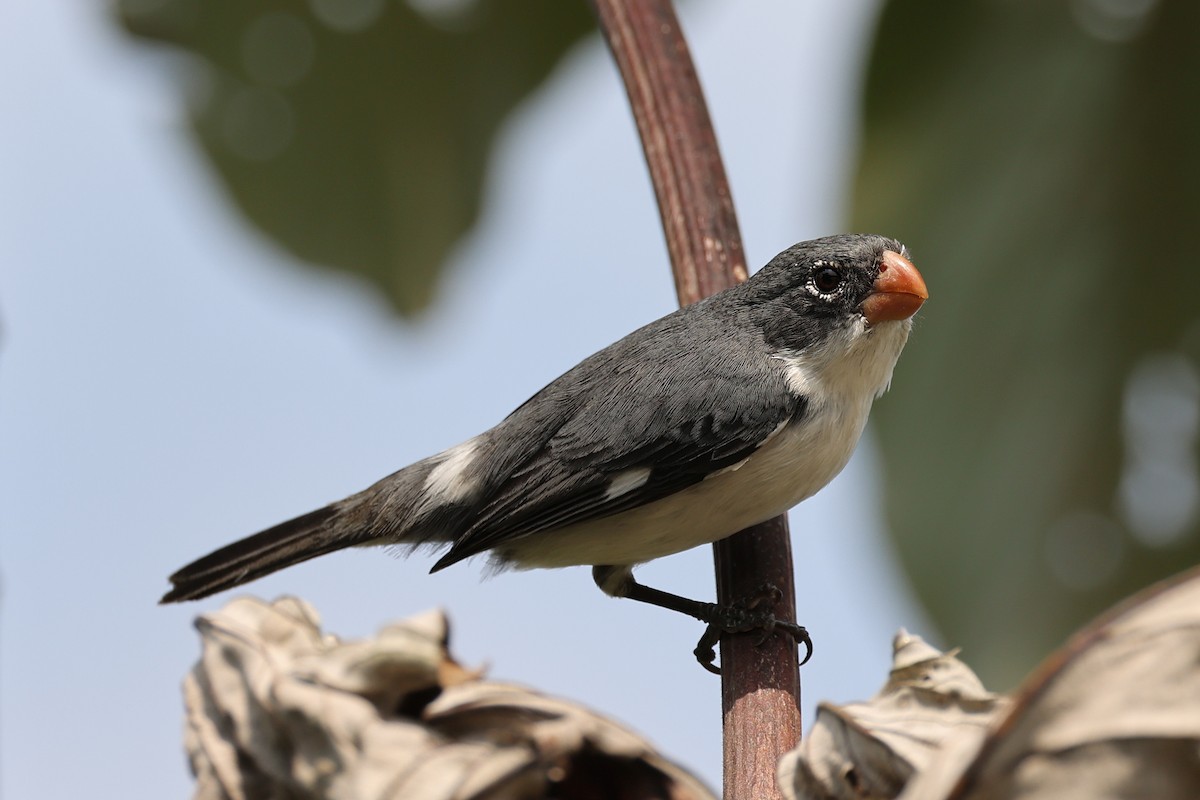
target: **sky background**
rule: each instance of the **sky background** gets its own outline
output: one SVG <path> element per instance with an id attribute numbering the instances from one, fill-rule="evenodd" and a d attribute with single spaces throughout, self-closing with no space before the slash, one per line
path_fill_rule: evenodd
<path id="1" fill-rule="evenodd" d="M 187 138 L 172 61 L 123 37 L 99 4 L 76 1 L 0 5 L 0 95 L 7 105 L 0 141 L 0 785 L 4 798 L 187 797 L 191 783 L 182 749 L 181 679 L 199 655 L 193 616 L 222 606 L 232 594 L 182 606 L 157 607 L 168 573 L 219 545 L 362 488 L 397 468 L 486 429 L 577 360 L 674 307 L 673 288 L 648 178 L 616 72 L 594 39 L 575 49 L 544 89 L 508 121 L 492 163 L 482 223 L 456 250 L 435 305 L 419 322 L 400 322 L 366 284 L 296 263 L 239 219 Z M 470 562 L 430 577 L 427 558 L 397 559 L 377 550 L 340 553 L 284 571 L 247 587 L 262 598 L 293 592 L 317 606 L 328 632 L 364 637 L 391 620 L 439 605 L 453 618 L 453 653 L 466 665 L 490 664 L 490 675 L 581 701 L 627 724 L 716 787 L 720 783 L 719 683 L 691 658 L 702 626 L 670 613 L 602 596 L 585 568 L 482 577 L 482 563 Z M 843 230 L 855 144 L 858 81 L 877 8 L 873 2 L 725 4 L 695 1 L 681 9 L 725 154 L 752 268 L 796 241 Z M 898 576 L 879 528 L 877 460 L 869 433 L 848 469 L 825 491 L 792 513 L 801 621 L 815 637 L 816 655 L 803 674 L 806 728 L 818 700 L 848 701 L 873 695 L 886 677 L 891 636 L 900 625 L 935 639 Z M 705 600 L 714 594 L 709 547 L 644 566 L 638 575 L 652 585 Z M 905 391 L 903 357 L 892 390 Z"/>

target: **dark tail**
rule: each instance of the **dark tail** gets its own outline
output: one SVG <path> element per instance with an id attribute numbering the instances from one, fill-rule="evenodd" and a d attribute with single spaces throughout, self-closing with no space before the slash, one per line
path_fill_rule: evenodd
<path id="1" fill-rule="evenodd" d="M 169 576 L 174 587 L 160 599 L 162 604 L 199 599 L 251 581 L 284 568 L 324 554 L 367 542 L 369 535 L 348 535 L 346 523 L 347 509 L 342 501 L 303 515 L 233 543 L 195 561 Z"/>

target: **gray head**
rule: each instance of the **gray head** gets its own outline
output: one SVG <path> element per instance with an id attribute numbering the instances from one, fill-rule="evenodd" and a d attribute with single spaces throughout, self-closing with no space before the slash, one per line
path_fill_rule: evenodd
<path id="1" fill-rule="evenodd" d="M 923 280 L 909 260 L 907 249 L 897 240 L 877 235 L 855 235 L 847 234 L 806 241 L 784 250 L 753 276 L 738 292 L 738 304 L 758 318 L 768 344 L 774 349 L 796 351 L 807 349 L 830 337 L 857 333 L 865 335 L 876 329 L 899 325 L 907 333 L 911 316 L 928 296 Z"/>

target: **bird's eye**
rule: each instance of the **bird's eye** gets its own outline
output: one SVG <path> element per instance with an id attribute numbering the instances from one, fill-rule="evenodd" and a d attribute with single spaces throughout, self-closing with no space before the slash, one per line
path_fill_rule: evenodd
<path id="1" fill-rule="evenodd" d="M 813 285 L 818 291 L 824 294 L 829 294 L 837 290 L 841 285 L 843 277 L 839 269 L 828 265 L 818 266 L 813 273 L 812 279 Z"/>

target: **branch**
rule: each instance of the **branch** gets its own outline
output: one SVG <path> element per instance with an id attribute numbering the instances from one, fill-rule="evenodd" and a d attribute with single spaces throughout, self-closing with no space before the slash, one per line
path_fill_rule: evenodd
<path id="1" fill-rule="evenodd" d="M 625 82 L 657 197 L 681 306 L 745 280 L 748 274 L 729 187 L 702 92 L 679 24 L 669 0 L 593 0 L 600 24 Z M 724 722 L 724 795 L 727 800 L 780 797 L 774 776 L 778 758 L 797 744 L 800 733 L 798 655 L 791 637 L 772 636 L 760 647 L 755 647 L 755 636 L 724 636 L 721 641 L 722 699 Z M 782 516 L 714 544 L 718 601 L 723 604 L 752 595 L 768 582 L 784 591 L 776 613 L 794 620 L 795 609 L 792 561 L 786 518 Z"/>

